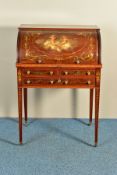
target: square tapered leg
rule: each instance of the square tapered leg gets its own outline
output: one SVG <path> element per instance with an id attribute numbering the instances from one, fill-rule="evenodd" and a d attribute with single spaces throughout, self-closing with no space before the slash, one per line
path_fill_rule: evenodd
<path id="1" fill-rule="evenodd" d="M 27 112 L 27 88 L 24 88 L 24 113 L 25 121 L 26 123 L 28 119 Z"/>
<path id="2" fill-rule="evenodd" d="M 93 124 L 92 123 L 92 119 L 93 109 L 93 89 L 90 89 L 90 101 L 89 114 L 89 125 Z"/>
<path id="3" fill-rule="evenodd" d="M 18 104 L 19 118 L 19 143 L 22 144 L 22 88 L 18 88 Z"/>
<path id="4" fill-rule="evenodd" d="M 98 126 L 99 112 L 99 100 L 100 92 L 100 88 L 98 87 L 99 88 L 95 88 L 95 146 L 97 146 L 98 142 Z"/>

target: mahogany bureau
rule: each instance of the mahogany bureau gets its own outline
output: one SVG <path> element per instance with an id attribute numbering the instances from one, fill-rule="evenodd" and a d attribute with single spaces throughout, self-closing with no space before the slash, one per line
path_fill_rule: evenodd
<path id="1" fill-rule="evenodd" d="M 95 147 L 98 142 L 98 129 L 99 107 L 100 86 L 101 64 L 101 44 L 100 29 L 96 26 L 59 26 L 37 25 L 21 25 L 19 28 L 17 43 L 17 61 L 16 65 L 17 69 L 18 95 L 19 122 L 19 141 L 22 145 L 22 98 L 24 101 L 24 105 L 25 121 L 27 121 L 27 88 L 88 88 L 90 93 L 89 121 L 91 125 L 92 120 L 93 98 L 93 92 L 95 88 Z M 23 99 L 22 97 L 22 89 L 23 90 Z"/>

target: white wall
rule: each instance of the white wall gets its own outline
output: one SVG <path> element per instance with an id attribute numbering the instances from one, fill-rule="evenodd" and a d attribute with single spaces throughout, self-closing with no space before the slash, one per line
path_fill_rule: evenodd
<path id="1" fill-rule="evenodd" d="M 52 24 L 94 24 L 98 25 L 101 29 L 102 39 L 102 60 L 103 64 L 102 77 L 101 90 L 100 117 L 107 118 L 117 117 L 117 66 L 117 15 L 117 0 L 86 0 L 24 0 L 0 0 L 0 116 L 3 117 L 7 116 L 10 117 L 17 117 L 17 95 L 16 72 L 15 64 L 16 60 L 16 50 L 17 28 L 20 24 L 25 23 Z M 29 89 L 29 116 L 34 117 L 88 117 L 88 90 L 81 90 L 59 89 Z"/>

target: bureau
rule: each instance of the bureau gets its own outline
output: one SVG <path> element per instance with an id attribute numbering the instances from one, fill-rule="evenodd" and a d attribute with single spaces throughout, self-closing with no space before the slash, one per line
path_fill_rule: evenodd
<path id="1" fill-rule="evenodd" d="M 32 25 L 21 25 L 19 28 L 17 42 L 17 60 L 16 64 L 17 70 L 18 96 L 19 125 L 19 141 L 22 145 L 22 99 L 24 102 L 24 109 L 25 121 L 27 121 L 27 89 L 30 88 L 89 88 L 89 97 L 90 101 L 89 112 L 89 123 L 92 123 L 93 97 L 94 91 L 95 89 L 95 137 L 94 141 L 96 146 L 98 142 L 98 129 L 99 107 L 100 86 L 101 68 L 102 67 L 101 60 L 101 44 L 100 29 L 96 26 L 66 26 Z"/>

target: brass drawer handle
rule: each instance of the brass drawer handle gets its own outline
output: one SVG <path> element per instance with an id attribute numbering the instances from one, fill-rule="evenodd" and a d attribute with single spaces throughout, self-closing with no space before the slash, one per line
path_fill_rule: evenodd
<path id="1" fill-rule="evenodd" d="M 29 80 L 27 80 L 27 84 L 30 84 L 32 82 Z"/>
<path id="2" fill-rule="evenodd" d="M 89 71 L 87 71 L 87 75 L 91 75 L 91 72 Z"/>
<path id="3" fill-rule="evenodd" d="M 50 71 L 50 75 L 53 75 L 53 71 Z"/>
<path id="4" fill-rule="evenodd" d="M 43 62 L 42 61 L 40 58 L 38 61 L 39 64 Z"/>
<path id="5" fill-rule="evenodd" d="M 68 84 L 68 80 L 65 80 L 65 84 L 67 85 Z"/>
<path id="6" fill-rule="evenodd" d="M 52 80 L 49 82 L 52 84 L 55 82 Z"/>
<path id="7" fill-rule="evenodd" d="M 68 75 L 68 72 L 66 71 L 63 73 L 66 75 Z"/>
<path id="8" fill-rule="evenodd" d="M 91 81 L 89 79 L 87 83 L 89 86 L 91 83 Z"/>
<path id="9" fill-rule="evenodd" d="M 61 79 L 60 80 L 59 78 L 58 83 L 61 83 Z"/>
<path id="10" fill-rule="evenodd" d="M 78 58 L 76 61 L 77 64 L 80 64 L 80 60 Z"/>
<path id="11" fill-rule="evenodd" d="M 31 73 L 29 69 L 27 72 L 28 75 Z"/>

